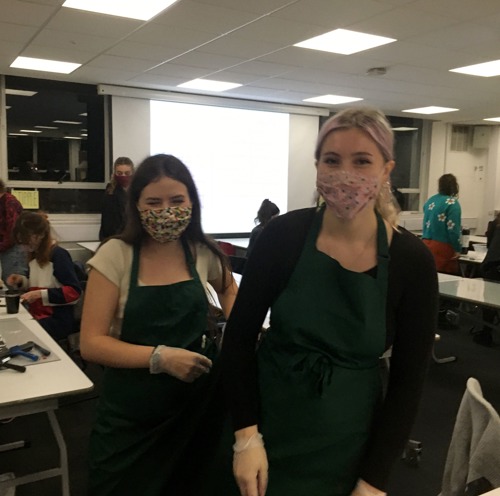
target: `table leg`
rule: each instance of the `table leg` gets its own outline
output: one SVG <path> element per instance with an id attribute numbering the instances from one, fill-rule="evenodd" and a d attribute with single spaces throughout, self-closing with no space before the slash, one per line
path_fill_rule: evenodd
<path id="1" fill-rule="evenodd" d="M 70 496 L 69 485 L 69 479 L 68 464 L 66 443 L 65 442 L 54 410 L 49 410 L 47 413 L 51 426 L 59 448 L 60 454 L 60 464 L 62 483 L 62 496 Z"/>

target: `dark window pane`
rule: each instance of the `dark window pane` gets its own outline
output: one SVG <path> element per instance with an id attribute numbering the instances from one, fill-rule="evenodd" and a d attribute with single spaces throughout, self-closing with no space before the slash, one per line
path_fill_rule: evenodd
<path id="1" fill-rule="evenodd" d="M 9 180 L 52 181 L 73 181 L 104 182 L 104 97 L 97 94 L 97 86 L 20 77 L 6 76 L 6 102 L 9 109 L 7 113 L 8 157 Z M 11 90 L 21 90 L 35 92 L 32 96 L 13 94 Z"/>

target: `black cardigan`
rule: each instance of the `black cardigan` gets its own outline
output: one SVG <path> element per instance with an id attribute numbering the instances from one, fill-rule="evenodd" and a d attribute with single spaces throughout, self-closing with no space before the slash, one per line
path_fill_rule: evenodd
<path id="1" fill-rule="evenodd" d="M 435 335 L 438 298 L 437 274 L 432 254 L 419 239 L 401 227 L 399 232 L 394 232 L 389 252 L 390 257 L 387 304 L 387 348 L 393 346 L 390 375 L 386 395 L 375 419 L 365 458 L 359 476 L 381 490 L 385 489 L 392 466 L 401 454 L 415 418 Z M 252 254 L 248 260 L 235 304 L 225 330 L 221 359 L 226 394 L 233 420 L 234 430 L 259 423 L 259 398 L 255 349 L 257 338 L 268 309 L 286 285 L 298 260 L 315 213 L 315 208 L 294 211 L 273 219 L 262 232 Z"/>
<path id="2" fill-rule="evenodd" d="M 111 195 L 106 191 L 103 198 L 102 209 L 101 224 L 99 234 L 99 240 L 102 241 L 110 237 L 121 233 L 125 225 L 125 218 L 127 193 L 124 189 L 117 185 Z"/>

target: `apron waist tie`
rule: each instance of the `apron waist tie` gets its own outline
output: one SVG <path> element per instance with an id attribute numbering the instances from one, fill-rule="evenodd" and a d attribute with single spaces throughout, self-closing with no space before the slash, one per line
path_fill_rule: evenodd
<path id="1" fill-rule="evenodd" d="M 314 382 L 314 391 L 322 398 L 326 388 L 331 385 L 335 364 L 332 359 L 324 355 L 321 354 L 314 358 L 305 357 L 293 365 L 291 369 L 293 372 L 312 373 Z"/>

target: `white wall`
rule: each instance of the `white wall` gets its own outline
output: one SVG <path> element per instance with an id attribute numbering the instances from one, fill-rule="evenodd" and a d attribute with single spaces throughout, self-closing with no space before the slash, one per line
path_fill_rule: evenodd
<path id="1" fill-rule="evenodd" d="M 112 101 L 112 120 L 111 147 L 113 155 L 113 160 L 120 156 L 127 156 L 137 165 L 145 158 L 150 155 L 150 107 L 149 102 L 145 100 L 113 96 Z"/>
<path id="2" fill-rule="evenodd" d="M 314 148 L 316 139 L 318 132 L 318 118 L 314 116 L 298 115 L 290 114 L 289 166 L 288 185 L 288 210 L 292 210 L 312 206 L 315 200 L 314 195 L 316 189 L 315 185 L 316 177 L 316 169 L 314 163 Z"/>
<path id="3" fill-rule="evenodd" d="M 319 127 L 319 117 L 315 115 L 290 114 L 290 129 L 289 156 L 287 209 L 291 210 L 314 205 L 315 178 L 314 156 L 314 146 Z M 137 164 L 150 153 L 150 101 L 146 99 L 112 96 L 112 147 L 114 156 L 126 155 L 132 158 Z M 224 146 L 222 141 L 220 146 Z"/>
<path id="4" fill-rule="evenodd" d="M 476 225 L 476 234 L 483 234 L 495 208 L 500 205 L 500 150 L 499 127 L 492 127 L 488 148 L 475 148 L 471 147 L 466 151 L 457 152 L 450 149 L 452 125 L 439 122 L 434 122 L 432 128 L 431 146 L 427 192 L 429 197 L 437 192 L 438 178 L 445 173 L 451 173 L 456 176 L 460 187 L 460 194 L 459 199 L 462 209 L 463 225 L 469 227 Z"/>

